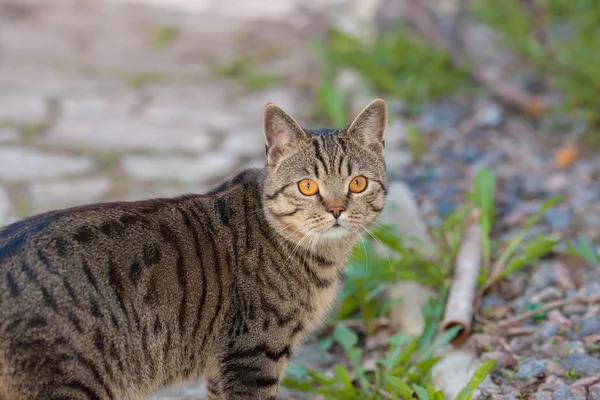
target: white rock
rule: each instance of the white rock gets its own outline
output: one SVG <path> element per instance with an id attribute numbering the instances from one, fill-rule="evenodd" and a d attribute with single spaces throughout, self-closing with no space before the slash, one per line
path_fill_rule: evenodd
<path id="1" fill-rule="evenodd" d="M 477 355 L 471 340 L 470 339 L 460 348 L 456 348 L 449 346 L 439 351 L 434 355 L 437 357 L 443 357 L 433 368 L 431 372 L 431 384 L 437 390 L 441 390 L 444 394 L 446 399 L 453 400 L 456 396 L 468 383 L 476 369 L 481 363 Z M 479 398 L 481 388 L 492 389 L 496 387 L 488 375 L 484 380 L 475 393 L 474 398 Z"/>
<path id="2" fill-rule="evenodd" d="M 8 215 L 10 211 L 11 207 L 10 202 L 8 195 L 3 187 L 0 186 L 0 227 L 3 226 L 8 223 L 9 218 Z"/>
<path id="3" fill-rule="evenodd" d="M 425 322 L 421 312 L 424 305 L 429 299 L 436 296 L 435 291 L 427 286 L 411 281 L 399 281 L 392 286 L 387 292 L 388 299 L 401 299 L 403 300 L 393 306 L 390 311 L 390 326 L 396 331 L 402 332 L 411 335 L 418 335 L 422 333 L 425 326 Z"/>
<path id="4" fill-rule="evenodd" d="M 134 179 L 145 181 L 163 180 L 164 181 L 176 181 L 188 183 L 197 182 L 213 182 L 230 174 L 238 163 L 238 159 L 222 154 L 211 154 L 193 158 L 189 157 L 167 156 L 160 157 L 132 155 L 126 157 L 123 161 L 122 166 L 125 172 Z"/>
<path id="5" fill-rule="evenodd" d="M 91 171 L 94 167 L 94 163 L 90 160 L 85 158 L 62 153 L 44 153 L 22 147 L 12 146 L 0 148 L 0 179 L 12 182 L 21 181 L 27 181 L 61 177 L 82 174 Z"/>
<path id="6" fill-rule="evenodd" d="M 429 235 L 427 227 L 421 215 L 415 198 L 410 188 L 404 183 L 400 181 L 394 181 L 389 184 L 387 203 L 379 219 L 385 223 L 389 223 L 394 224 L 400 237 L 407 239 L 413 239 L 418 241 L 426 248 L 434 246 Z"/>
<path id="7" fill-rule="evenodd" d="M 76 118 L 89 119 L 119 117 L 126 117 L 131 111 L 138 101 L 136 96 L 131 93 L 116 92 L 102 96 L 89 94 L 77 96 L 72 96 L 62 101 L 61 106 L 61 117 L 67 119 Z"/>
<path id="8" fill-rule="evenodd" d="M 165 152 L 176 150 L 180 151 L 201 152 L 207 149 L 211 141 L 210 137 L 202 132 L 197 127 L 161 126 L 137 120 L 118 118 L 104 120 L 100 119 L 91 120 L 85 119 L 61 119 L 56 126 L 44 140 L 48 143 L 74 147 L 88 146 L 96 149 L 115 150 L 151 150 Z"/>
<path id="9" fill-rule="evenodd" d="M 19 135 L 17 131 L 13 129 L 4 128 L 0 128 L 0 143 L 13 142 L 17 141 L 19 139 Z"/>
<path id="10" fill-rule="evenodd" d="M 265 152 L 263 135 L 259 132 L 258 134 L 240 132 L 236 132 L 225 136 L 221 145 L 222 151 L 225 154 L 229 156 L 242 157 L 258 157 Z"/>
<path id="11" fill-rule="evenodd" d="M 47 116 L 47 110 L 44 98 L 39 96 L 35 96 L 13 95 L 14 96 L 0 97 L 0 121 L 9 121 L 17 123 L 34 123 L 42 121 Z"/>
<path id="12" fill-rule="evenodd" d="M 394 224 L 398 235 L 405 240 L 416 240 L 422 248 L 423 254 L 428 255 L 433 254 L 433 243 L 428 233 L 426 225 L 420 214 L 416 201 L 409 187 L 402 182 L 392 182 L 389 186 L 388 201 L 380 219 L 382 222 Z M 422 308 L 429 298 L 435 296 L 435 292 L 430 288 L 424 285 L 410 281 L 399 281 L 386 291 L 386 296 L 391 299 L 403 299 L 390 308 L 390 323 L 393 329 L 411 334 L 420 334 L 424 328 L 425 322 L 421 313 Z"/>
<path id="13" fill-rule="evenodd" d="M 103 200 L 103 197 L 110 188 L 111 182 L 108 177 L 100 176 L 74 179 L 68 181 L 48 182 L 33 183 L 29 189 L 31 204 L 35 212 L 42 212 L 54 209 L 70 207 L 98 202 Z"/>

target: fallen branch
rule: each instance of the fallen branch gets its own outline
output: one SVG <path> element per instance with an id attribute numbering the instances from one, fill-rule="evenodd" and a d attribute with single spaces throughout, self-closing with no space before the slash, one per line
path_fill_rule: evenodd
<path id="1" fill-rule="evenodd" d="M 547 303 L 533 310 L 525 312 L 520 314 L 500 321 L 486 328 L 486 330 L 495 330 L 501 328 L 505 328 L 514 325 L 523 321 L 540 313 L 556 308 L 571 304 L 587 304 L 600 303 L 600 296 L 593 296 L 589 297 L 576 297 L 568 299 L 562 299 Z"/>
<path id="2" fill-rule="evenodd" d="M 458 334 L 451 343 L 456 346 L 465 342 L 470 335 L 477 281 L 481 264 L 482 251 L 481 242 L 481 229 L 478 223 L 479 210 L 474 210 L 469 217 L 466 226 L 464 236 L 457 258 L 454 276 L 445 310 L 444 318 L 440 327 L 444 331 L 458 325 L 461 329 Z"/>

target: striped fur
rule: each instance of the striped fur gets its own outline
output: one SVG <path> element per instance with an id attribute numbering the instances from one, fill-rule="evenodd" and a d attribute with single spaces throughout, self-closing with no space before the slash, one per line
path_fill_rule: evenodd
<path id="1" fill-rule="evenodd" d="M 384 205 L 387 184 L 383 156 L 383 132 L 387 115 L 384 101 L 377 100 L 367 107 L 347 130 L 307 132 L 280 108 L 270 105 L 265 109 L 264 123 L 268 161 L 264 169 L 247 170 L 231 178 L 207 194 L 136 202 L 101 204 L 62 210 L 35 216 L 5 227 L 0 233 L 0 399 L 57 399 L 115 400 L 142 399 L 157 388 L 205 375 L 210 399 L 274 399 L 285 363 L 311 327 L 324 316 L 335 296 L 341 270 L 362 228 L 370 225 Z M 308 177 L 319 183 L 320 193 L 309 198 L 298 191 L 297 181 Z M 362 194 L 349 193 L 348 182 L 357 174 L 369 178 L 369 186 Z M 346 208 L 335 228 L 327 206 L 338 201 Z"/>

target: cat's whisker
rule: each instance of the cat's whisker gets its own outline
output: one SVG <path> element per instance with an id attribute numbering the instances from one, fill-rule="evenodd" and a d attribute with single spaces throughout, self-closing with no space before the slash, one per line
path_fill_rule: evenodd
<path id="1" fill-rule="evenodd" d="M 393 273 L 393 268 L 392 263 L 390 257 L 388 253 L 385 249 L 386 249 L 386 246 L 382 243 L 380 239 L 379 239 L 367 228 L 363 225 L 359 223 L 359 227 L 360 227 L 382 246 L 384 248 L 383 252 L 384 251 L 388 260 L 388 264 L 390 268 L 390 272 L 391 270 Z"/>

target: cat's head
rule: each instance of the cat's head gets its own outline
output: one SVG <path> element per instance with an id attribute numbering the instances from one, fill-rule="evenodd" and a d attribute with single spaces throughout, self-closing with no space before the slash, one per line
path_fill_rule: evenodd
<path id="1" fill-rule="evenodd" d="M 267 162 L 263 196 L 267 218 L 280 231 L 296 239 L 315 233 L 322 239 L 343 239 L 365 233 L 365 229 L 374 221 L 384 206 L 387 192 L 387 177 L 384 156 L 384 134 L 387 122 L 387 106 L 384 100 L 378 98 L 362 110 L 349 127 L 343 129 L 312 131 L 304 129 L 287 113 L 277 105 L 269 104 L 265 107 L 263 118 L 263 129 L 266 141 Z"/>

